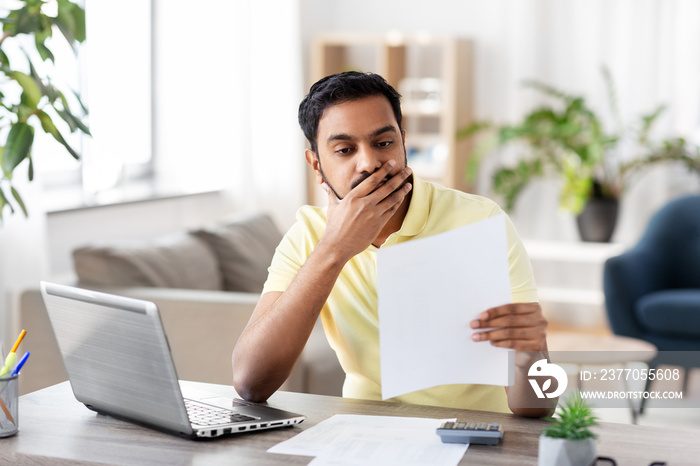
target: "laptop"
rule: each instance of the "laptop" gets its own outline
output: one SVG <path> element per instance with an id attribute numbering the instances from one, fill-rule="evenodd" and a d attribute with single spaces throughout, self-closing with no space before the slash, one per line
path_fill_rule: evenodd
<path id="1" fill-rule="evenodd" d="M 304 421 L 305 416 L 238 399 L 218 397 L 212 393 L 209 397 L 183 397 L 180 385 L 156 303 L 41 281 L 41 291 L 69 378 L 75 398 L 91 410 L 117 418 L 190 438 L 210 438 L 229 434 L 294 425 Z"/>

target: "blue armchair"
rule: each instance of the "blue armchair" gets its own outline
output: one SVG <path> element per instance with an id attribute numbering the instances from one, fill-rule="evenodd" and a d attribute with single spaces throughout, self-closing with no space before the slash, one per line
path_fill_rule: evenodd
<path id="1" fill-rule="evenodd" d="M 611 258 L 604 265 L 604 290 L 607 315 L 614 334 L 642 339 L 657 346 L 659 353 L 650 363 L 651 368 L 662 364 L 677 365 L 685 368 L 686 381 L 689 367 L 700 367 L 700 278 L 700 194 L 672 200 L 653 215 L 642 238 L 633 248 L 619 256 Z"/>

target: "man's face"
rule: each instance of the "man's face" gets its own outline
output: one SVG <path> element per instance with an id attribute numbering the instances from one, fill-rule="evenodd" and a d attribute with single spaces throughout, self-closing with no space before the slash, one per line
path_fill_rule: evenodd
<path id="1" fill-rule="evenodd" d="M 319 122 L 317 137 L 318 156 L 308 149 L 305 158 L 314 170 L 319 183 L 325 182 L 339 199 L 343 198 L 356 186 L 389 160 L 396 160 L 396 165 L 390 176 L 394 175 L 406 167 L 406 154 L 404 140 L 404 134 L 399 127 L 389 102 L 384 96 L 371 96 L 365 98 L 341 103 L 326 108 Z"/>

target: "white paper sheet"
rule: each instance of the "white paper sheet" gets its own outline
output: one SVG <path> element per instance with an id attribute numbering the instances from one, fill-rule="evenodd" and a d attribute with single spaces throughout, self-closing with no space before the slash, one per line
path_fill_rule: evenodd
<path id="1" fill-rule="evenodd" d="M 317 457 L 309 464 L 317 466 L 322 465 L 344 466 L 361 464 L 366 465 L 398 466 L 425 465 L 457 465 L 469 446 L 465 444 L 443 444 L 434 430 L 446 420 L 381 416 L 336 415 L 306 430 L 296 436 L 269 449 L 267 452 Z"/>
<path id="2" fill-rule="evenodd" d="M 382 397 L 386 399 L 419 390 L 445 384 L 479 384 L 508 385 L 508 349 L 494 347 L 489 342 L 472 342 L 470 322 L 486 309 L 511 302 L 508 251 L 504 216 L 500 215 L 458 229 L 380 249 L 378 253 L 378 292 L 379 308 Z"/>

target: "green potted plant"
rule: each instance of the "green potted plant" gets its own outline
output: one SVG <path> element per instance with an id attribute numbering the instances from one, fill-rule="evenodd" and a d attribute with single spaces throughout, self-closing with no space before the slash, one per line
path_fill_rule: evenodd
<path id="1" fill-rule="evenodd" d="M 576 392 L 569 397 L 560 411 L 559 416 L 545 419 L 553 424 L 544 429 L 539 440 L 538 466 L 585 466 L 590 464 L 596 456 L 595 441 L 596 435 L 589 429 L 597 424 L 597 418 L 579 392 Z"/>
<path id="2" fill-rule="evenodd" d="M 81 119 L 88 113 L 76 92 L 60 90 L 49 77 L 37 72 L 53 63 L 54 55 L 49 46 L 50 40 L 56 28 L 74 49 L 76 44 L 85 40 L 85 12 L 81 7 L 68 0 L 58 0 L 52 3 L 41 0 L 20 0 L 17 9 L 12 10 L 2 19 L 2 35 L 0 39 L 0 76 L 2 83 L 0 90 L 0 164 L 2 171 L 0 178 L 0 223 L 6 208 L 13 214 L 18 207 L 27 216 L 26 205 L 13 182 L 14 171 L 26 160 L 28 180 L 33 181 L 34 171 L 32 152 L 35 129 L 38 128 L 50 135 L 78 160 L 79 155 L 64 138 L 66 131 L 90 134 L 89 129 Z M 23 56 L 8 58 L 8 46 L 23 51 Z M 44 67 L 36 67 L 34 61 L 38 57 L 43 63 Z M 21 36 L 31 37 L 34 41 L 18 41 Z M 29 54 L 28 47 L 34 48 Z"/>
<path id="3" fill-rule="evenodd" d="M 487 131 L 491 136 L 482 139 L 471 159 L 468 176 L 474 178 L 479 161 L 497 148 L 517 144 L 522 151 L 519 160 L 513 165 L 499 166 L 493 175 L 493 189 L 504 198 L 506 209 L 512 210 L 520 193 L 533 179 L 548 175 L 556 176 L 561 180 L 560 207 L 576 214 L 582 239 L 590 241 L 610 241 L 617 216 L 619 200 L 641 170 L 652 165 L 667 162 L 680 162 L 692 170 L 700 172 L 700 148 L 679 137 L 657 141 L 650 138 L 650 133 L 665 107 L 661 105 L 648 115 L 642 115 L 636 125 L 625 126 L 619 114 L 612 79 L 606 67 L 603 73 L 606 82 L 610 104 L 616 123 L 615 131 L 607 132 L 596 112 L 590 108 L 583 96 L 567 94 L 555 88 L 539 82 L 528 81 L 524 84 L 552 98 L 552 103 L 538 108 L 526 114 L 520 123 L 509 125 L 496 125 L 489 122 L 478 122 L 460 130 L 458 136 L 464 138 Z M 589 222 L 607 218 L 607 223 L 597 227 Z"/>

